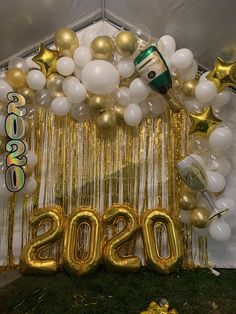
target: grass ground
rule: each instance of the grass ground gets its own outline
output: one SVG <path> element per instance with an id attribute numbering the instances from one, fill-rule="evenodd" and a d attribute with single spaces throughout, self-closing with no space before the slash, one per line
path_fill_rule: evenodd
<path id="1" fill-rule="evenodd" d="M 114 273 L 106 271 L 104 268 L 100 268 L 97 272 L 89 276 L 81 278 L 72 277 L 63 272 L 59 273 L 52 277 L 34 276 L 24 276 L 5 287 L 0 290 L 0 313 L 39 313 L 43 314 L 62 313 L 85 313 L 134 314 L 146 309 L 151 301 L 159 302 L 161 298 L 166 298 L 170 304 L 170 309 L 176 308 L 180 314 L 207 314 L 211 313 L 218 314 L 236 314 L 236 270 L 220 270 L 221 274 L 218 278 L 212 274 L 207 270 L 185 270 L 166 276 L 161 276 L 146 269 L 141 270 L 137 273 Z"/>

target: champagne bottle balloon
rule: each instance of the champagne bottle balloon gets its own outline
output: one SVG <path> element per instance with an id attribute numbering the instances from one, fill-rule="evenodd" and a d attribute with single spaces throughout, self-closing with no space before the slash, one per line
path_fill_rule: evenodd
<path id="1" fill-rule="evenodd" d="M 171 75 L 167 65 L 164 59 L 160 53 L 155 46 L 150 46 L 144 50 L 140 52 L 140 53 L 134 60 L 135 69 L 139 74 L 142 79 L 146 82 L 151 89 L 162 94 L 167 101 L 172 111 L 179 112 L 181 108 L 181 105 L 178 100 L 175 96 L 172 88 L 172 84 Z"/>
<path id="2" fill-rule="evenodd" d="M 187 186 L 191 189 L 198 192 L 201 192 L 211 207 L 213 212 L 209 219 L 216 217 L 220 218 L 222 214 L 228 210 L 228 209 L 221 211 L 219 211 L 219 210 L 211 198 L 208 192 L 207 191 L 207 176 L 205 171 L 199 162 L 189 155 L 180 161 L 176 164 L 176 167 L 182 179 Z"/>

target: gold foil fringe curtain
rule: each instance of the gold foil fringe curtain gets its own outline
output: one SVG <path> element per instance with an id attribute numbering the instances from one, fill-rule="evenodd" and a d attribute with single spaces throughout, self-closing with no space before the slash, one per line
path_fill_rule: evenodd
<path id="1" fill-rule="evenodd" d="M 110 206 L 114 203 L 127 203 L 132 205 L 140 215 L 144 209 L 160 207 L 166 208 L 179 214 L 179 202 L 181 195 L 182 184 L 176 173 L 175 162 L 187 153 L 188 132 L 187 117 L 184 111 L 177 113 L 166 113 L 160 118 L 148 118 L 135 130 L 122 124 L 109 133 L 101 134 L 93 122 L 77 122 L 68 117 L 56 117 L 49 110 L 39 109 L 35 118 L 31 135 L 27 140 L 30 145 L 30 149 L 35 151 L 39 160 L 35 173 L 38 184 L 38 189 L 33 196 L 23 196 L 19 194 L 10 198 L 7 202 L 1 201 L 0 224 L 0 263 L 1 269 L 12 267 L 18 264 L 21 248 L 28 242 L 32 235 L 29 219 L 30 214 L 35 208 L 53 204 L 61 205 L 68 215 L 74 208 L 84 205 L 90 206 L 97 210 L 100 215 Z M 184 253 L 184 266 L 190 266 L 197 261 L 197 254 L 201 265 L 206 266 L 207 260 L 207 250 L 205 240 L 200 239 L 195 247 L 192 246 L 192 233 L 190 225 L 183 225 Z M 164 230 L 157 227 L 157 246 L 162 250 L 166 239 Z M 136 245 L 136 254 L 143 256 L 142 242 L 137 238 Z M 84 238 L 82 245 L 86 246 L 86 236 Z"/>

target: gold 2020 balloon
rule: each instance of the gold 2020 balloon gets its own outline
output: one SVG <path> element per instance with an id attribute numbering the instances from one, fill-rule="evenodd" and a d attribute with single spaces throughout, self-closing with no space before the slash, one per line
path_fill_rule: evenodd
<path id="1" fill-rule="evenodd" d="M 75 209 L 67 219 L 64 237 L 63 258 L 63 266 L 65 270 L 72 274 L 75 274 L 79 276 L 88 274 L 94 271 L 99 264 L 102 258 L 102 247 L 103 243 L 102 238 L 103 237 L 102 230 L 102 225 L 101 218 L 89 207 L 82 207 L 78 209 Z M 89 235 L 89 252 L 85 259 L 79 259 L 76 249 L 78 241 L 78 230 L 81 224 L 85 223 L 88 225 L 90 230 Z"/>
<path id="2" fill-rule="evenodd" d="M 119 204 L 113 206 L 107 210 L 103 218 L 106 225 L 110 225 L 119 220 L 124 220 L 126 223 L 125 228 L 117 234 L 112 237 L 106 244 L 104 248 L 103 255 L 104 262 L 108 268 L 111 268 L 120 271 L 137 271 L 141 266 L 141 262 L 139 258 L 135 256 L 121 256 L 120 250 L 125 243 L 133 238 L 136 234 L 139 229 L 139 221 L 138 217 L 136 213 L 133 209 L 128 206 Z"/>
<path id="3" fill-rule="evenodd" d="M 59 29 L 58 29 L 55 35 L 55 40 L 54 38 L 55 45 L 57 49 L 63 56 L 72 57 L 73 55 L 74 50 L 78 47 L 79 44 L 78 39 L 76 34 L 73 30 L 69 28 L 64 27 Z"/>
<path id="4" fill-rule="evenodd" d="M 121 31 L 116 35 L 115 42 L 115 48 L 118 54 L 124 57 L 129 57 L 132 55 L 133 55 L 137 48 L 137 39 L 133 32 L 127 31 Z"/>
<path id="5" fill-rule="evenodd" d="M 141 218 L 142 235 L 144 244 L 145 252 L 145 258 L 148 265 L 151 269 L 158 272 L 162 274 L 168 274 L 176 269 L 181 264 L 182 260 L 181 238 L 180 233 L 178 222 L 172 213 L 164 209 L 155 209 L 144 212 Z M 165 258 L 161 256 L 156 247 L 154 232 L 154 227 L 157 222 L 162 223 L 166 227 L 166 231 L 168 236 L 169 252 L 169 256 Z"/>
<path id="6" fill-rule="evenodd" d="M 41 251 L 53 243 L 61 237 L 63 231 L 65 218 L 61 207 L 53 205 L 42 209 L 40 208 L 33 212 L 30 218 L 31 225 L 35 228 L 39 227 L 43 222 L 50 221 L 50 229 L 44 233 L 33 238 L 23 249 L 21 253 L 20 260 L 20 267 L 22 272 L 26 274 L 32 274 L 30 275 L 39 274 L 48 275 L 53 274 L 57 271 L 59 267 L 59 263 L 56 259 L 52 258 L 42 258 L 40 255 Z"/>
<path id="7" fill-rule="evenodd" d="M 113 43 L 112 39 L 108 36 L 104 35 L 105 36 L 99 36 L 93 39 L 90 45 L 90 49 L 93 57 L 95 59 L 106 60 L 110 60 L 112 56 L 113 50 Z"/>

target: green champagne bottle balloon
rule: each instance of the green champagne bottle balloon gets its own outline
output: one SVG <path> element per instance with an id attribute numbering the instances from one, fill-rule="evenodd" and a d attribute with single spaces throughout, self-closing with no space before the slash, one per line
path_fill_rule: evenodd
<path id="1" fill-rule="evenodd" d="M 151 89 L 162 94 L 167 101 L 172 111 L 179 112 L 181 108 L 181 106 L 178 100 L 175 96 L 172 88 L 172 84 L 171 75 L 167 65 L 164 59 L 160 53 L 155 46 L 151 46 L 140 52 L 140 54 L 134 59 L 134 63 L 136 70 L 140 76 L 148 85 Z"/>

